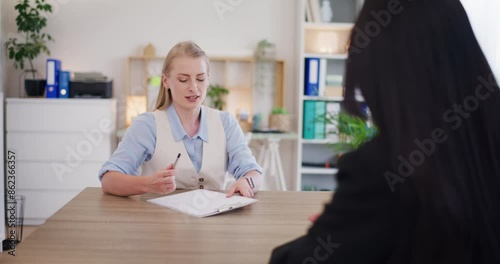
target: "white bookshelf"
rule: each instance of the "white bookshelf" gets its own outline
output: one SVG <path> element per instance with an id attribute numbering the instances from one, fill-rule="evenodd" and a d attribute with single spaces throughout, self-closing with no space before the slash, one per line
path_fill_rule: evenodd
<path id="1" fill-rule="evenodd" d="M 327 96 L 323 95 L 313 96 L 305 95 L 304 91 L 305 71 L 305 58 L 318 58 L 326 61 L 327 75 L 340 75 L 344 76 L 347 57 L 347 46 L 350 34 L 363 2 L 362 0 L 329 0 L 333 13 L 332 23 L 323 23 L 306 21 L 306 5 L 308 0 L 300 0 L 298 10 L 299 26 L 298 42 L 299 44 L 298 51 L 300 64 L 299 69 L 298 89 L 299 93 L 298 100 L 298 126 L 297 155 L 298 161 L 297 166 L 296 190 L 333 190 L 337 187 L 334 175 L 339 171 L 334 167 L 326 168 L 316 166 L 322 164 L 336 164 L 336 152 L 330 145 L 336 141 L 326 138 L 303 139 L 304 120 L 304 101 L 342 102 L 344 96 Z M 307 166 L 314 163 L 315 166 Z M 362 97 L 357 99 L 361 101 Z"/>
<path id="2" fill-rule="evenodd" d="M 311 30 L 322 30 L 339 31 L 337 30 L 349 31 L 353 28 L 354 24 L 355 23 L 321 23 L 305 22 L 304 25 L 304 29 Z"/>
<path id="3" fill-rule="evenodd" d="M 302 174 L 307 174 L 326 175 L 330 175 L 335 174 L 339 171 L 338 170 L 337 168 L 323 168 L 313 167 L 303 166 L 301 169 Z"/>
<path id="4" fill-rule="evenodd" d="M 339 60 L 347 59 L 347 54 L 337 54 L 319 53 L 305 53 L 304 56 L 305 57 L 325 58 L 326 59 L 341 59 Z"/>

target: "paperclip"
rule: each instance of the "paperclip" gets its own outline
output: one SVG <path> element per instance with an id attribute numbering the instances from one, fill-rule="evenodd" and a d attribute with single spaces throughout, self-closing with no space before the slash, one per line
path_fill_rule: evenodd
<path id="1" fill-rule="evenodd" d="M 220 213 L 224 212 L 229 211 L 242 205 L 241 204 L 240 202 L 237 203 L 224 205 L 220 207 L 220 208 L 215 211 L 219 213 Z"/>

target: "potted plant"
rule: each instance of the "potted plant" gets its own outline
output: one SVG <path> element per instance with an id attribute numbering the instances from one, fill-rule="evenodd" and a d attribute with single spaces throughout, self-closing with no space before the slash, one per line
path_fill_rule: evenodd
<path id="1" fill-rule="evenodd" d="M 327 113 L 325 116 L 326 122 L 331 124 L 335 124 L 337 129 L 333 131 L 326 131 L 330 134 L 334 134 L 338 136 L 338 142 L 331 144 L 335 149 L 341 153 L 355 150 L 365 143 L 372 139 L 377 133 L 377 129 L 369 120 L 365 120 L 359 117 L 355 116 L 349 114 L 344 111 L 340 111 L 339 113 L 333 113 L 335 114 Z"/>
<path id="2" fill-rule="evenodd" d="M 283 107 L 274 107 L 271 112 L 270 116 L 269 117 L 269 126 L 271 129 L 275 129 L 282 132 L 286 132 L 290 130 L 290 116 L 287 110 Z"/>
<path id="3" fill-rule="evenodd" d="M 255 56 L 256 56 L 257 60 L 274 60 L 274 59 L 276 55 L 276 49 L 275 44 L 271 43 L 265 39 L 259 42 L 257 48 Z"/>
<path id="4" fill-rule="evenodd" d="M 16 5 L 15 9 L 18 13 L 16 21 L 18 32 L 22 35 L 22 39 L 14 38 L 10 38 L 5 44 L 9 59 L 14 60 L 14 66 L 24 71 L 24 76 L 29 75 L 33 79 L 25 79 L 25 88 L 28 96 L 43 96 L 45 89 L 45 80 L 37 78 L 37 71 L 34 67 L 33 60 L 43 52 L 50 56 L 50 52 L 46 45 L 48 41 L 53 41 L 52 37 L 48 34 L 42 33 L 42 29 L 46 27 L 47 19 L 43 14 L 52 12 L 52 6 L 44 0 L 35 0 L 34 2 L 29 0 L 23 0 Z M 29 64 L 25 70 L 25 65 L 26 59 Z"/>
<path id="5" fill-rule="evenodd" d="M 210 99 L 211 107 L 222 111 L 225 105 L 225 100 L 224 102 L 225 97 L 229 92 L 229 90 L 224 87 L 220 85 L 210 85 L 208 89 L 208 90 L 207 94 Z"/>

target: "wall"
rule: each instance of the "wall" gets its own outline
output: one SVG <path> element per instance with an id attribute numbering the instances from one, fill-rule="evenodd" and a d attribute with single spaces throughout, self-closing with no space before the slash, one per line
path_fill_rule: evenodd
<path id="1" fill-rule="evenodd" d="M 287 67 L 287 77 L 286 106 L 295 114 L 296 96 L 294 89 L 296 85 L 295 70 L 295 17 L 296 3 L 289 0 L 199 0 L 182 1 L 178 0 L 156 0 L 134 1 L 112 0 L 47 0 L 54 5 L 54 13 L 48 17 L 48 25 L 45 31 L 54 37 L 55 42 L 48 44 L 52 57 L 61 59 L 63 69 L 73 71 L 99 71 L 114 79 L 114 95 L 119 101 L 119 126 L 123 126 L 125 118 L 123 93 L 124 89 L 127 57 L 133 55 L 141 55 L 142 48 L 150 42 L 155 46 L 157 55 L 164 56 L 175 43 L 184 40 L 194 40 L 210 55 L 239 54 L 251 54 L 259 41 L 266 38 L 277 45 L 277 57 L 285 60 Z M 12 36 L 16 34 L 14 6 L 17 0 L 2 0 L 2 36 Z M 10 60 L 5 62 L 3 82 L 6 88 L 6 97 L 17 97 L 19 93 L 19 70 L 15 70 Z M 282 157 L 286 175 L 293 179 L 295 165 L 291 166 L 293 159 L 293 145 L 290 141 L 282 144 Z M 48 57 L 44 55 L 35 60 L 35 67 L 45 76 L 45 61 Z M 2 62 L 6 56 L 3 50 Z"/>
<path id="2" fill-rule="evenodd" d="M 461 0 L 462 3 L 468 15 L 474 31 L 479 42 L 498 79 L 500 76 L 500 18 L 498 17 L 500 13 L 500 3 L 495 0 Z"/>
<path id="3" fill-rule="evenodd" d="M 497 17 L 497 23 L 496 32 L 497 40 L 496 38 L 497 47 L 496 66 L 496 74 L 497 78 L 500 78 L 500 25 L 499 27 L 500 22 L 500 18 Z M 500 3 L 497 2 L 497 10 L 496 14 L 500 14 Z"/>

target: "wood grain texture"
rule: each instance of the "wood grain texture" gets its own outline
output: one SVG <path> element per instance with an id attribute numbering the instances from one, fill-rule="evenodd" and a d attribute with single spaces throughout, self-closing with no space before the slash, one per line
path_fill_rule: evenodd
<path id="1" fill-rule="evenodd" d="M 162 196 L 150 194 L 125 198 L 102 194 L 100 188 L 87 188 L 49 219 L 17 247 L 15 257 L 4 254 L 0 257 L 1 263 L 187 263 L 267 263 L 273 248 L 305 233 L 310 225 L 307 219 L 311 214 L 321 211 L 324 203 L 330 200 L 332 193 L 326 192 L 259 192 L 256 197 L 259 202 L 233 211 L 207 218 L 198 218 L 183 214 L 176 211 L 146 202 L 147 199 Z"/>

